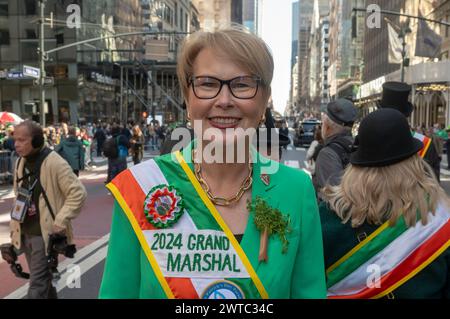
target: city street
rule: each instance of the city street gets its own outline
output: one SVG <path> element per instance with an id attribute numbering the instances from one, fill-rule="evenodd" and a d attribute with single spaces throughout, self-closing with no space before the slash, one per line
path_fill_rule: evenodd
<path id="1" fill-rule="evenodd" d="M 89 171 L 82 172 L 80 177 L 87 190 L 88 196 L 86 203 L 79 217 L 73 223 L 74 227 L 75 241 L 78 251 L 73 259 L 60 259 L 59 270 L 62 278 L 58 281 L 57 287 L 59 298 L 68 299 L 93 299 L 97 298 L 103 272 L 104 262 L 107 252 L 108 239 L 111 220 L 112 197 L 104 186 L 104 181 L 106 177 L 106 164 L 103 164 Z M 6 262 L 0 260 L 0 298 L 24 298 L 28 285 L 26 280 L 18 279 L 13 275 Z M 2 187 L 0 191 L 0 243 L 8 242 L 9 238 L 9 211 L 13 202 L 11 188 Z M 287 151 L 283 151 L 282 162 L 286 165 L 304 170 L 306 149 L 289 145 Z M 450 194 L 450 172 L 442 168 L 441 173 L 442 185 L 448 194 Z M 18 259 L 26 272 L 27 266 L 23 254 Z M 146 153 L 145 159 L 151 159 L 155 154 Z M 78 281 L 74 280 L 78 274 L 82 275 Z"/>

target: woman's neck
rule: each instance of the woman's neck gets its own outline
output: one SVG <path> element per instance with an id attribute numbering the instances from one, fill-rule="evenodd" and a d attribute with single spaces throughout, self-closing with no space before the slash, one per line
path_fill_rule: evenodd
<path id="1" fill-rule="evenodd" d="M 236 151 L 230 152 L 227 155 L 225 149 L 219 157 L 216 152 L 215 156 L 208 153 L 207 149 L 203 148 L 203 149 L 198 148 L 193 153 L 194 159 L 194 163 L 197 163 L 195 170 L 200 169 L 199 177 L 205 180 L 213 195 L 226 198 L 234 196 L 251 172 L 252 168 L 249 164 L 251 162 L 250 153 L 248 149 L 238 156 Z M 208 156 L 212 156 L 212 158 L 208 158 Z"/>

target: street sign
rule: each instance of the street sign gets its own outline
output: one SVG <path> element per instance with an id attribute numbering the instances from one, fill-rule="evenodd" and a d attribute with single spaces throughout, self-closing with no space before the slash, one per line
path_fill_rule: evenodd
<path id="1" fill-rule="evenodd" d="M 20 79 L 24 78 L 24 76 L 23 72 L 19 71 L 8 71 L 7 75 L 7 79 L 9 80 Z"/>
<path id="2" fill-rule="evenodd" d="M 39 78 L 40 76 L 40 69 L 38 68 L 33 67 L 25 65 L 23 67 L 23 75 L 26 76 L 35 78 Z"/>
<path id="3" fill-rule="evenodd" d="M 54 85 L 54 77 L 45 77 L 44 80 L 44 85 L 46 86 L 50 86 Z"/>
<path id="4" fill-rule="evenodd" d="M 54 77 L 45 77 L 44 80 L 44 86 L 53 86 L 54 84 Z M 39 79 L 35 79 L 34 81 L 33 79 L 33 85 L 35 86 L 39 86 Z"/>

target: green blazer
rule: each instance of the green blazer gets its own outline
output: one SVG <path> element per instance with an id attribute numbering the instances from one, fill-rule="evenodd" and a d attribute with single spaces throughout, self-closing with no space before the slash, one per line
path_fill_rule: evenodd
<path id="1" fill-rule="evenodd" d="M 259 195 L 272 207 L 278 208 L 283 214 L 289 214 L 293 231 L 286 236 L 289 242 L 287 253 L 282 254 L 282 243 L 277 235 L 269 237 L 268 262 L 258 262 L 260 234 L 253 221 L 253 212 L 251 212 L 244 235 L 240 244 L 261 281 L 270 298 L 325 298 L 326 292 L 321 229 L 315 193 L 310 178 L 303 172 L 280 164 L 277 172 L 270 175 L 270 182 L 267 186 L 261 179 L 262 160 L 269 161 L 258 154 L 257 161 L 254 165 L 253 174 L 252 199 Z M 116 202 L 114 206 L 108 252 L 99 297 L 104 298 L 167 298 L 158 281 L 125 214 Z M 158 159 L 172 161 L 169 153 Z M 192 171 L 193 166 L 189 164 Z"/>

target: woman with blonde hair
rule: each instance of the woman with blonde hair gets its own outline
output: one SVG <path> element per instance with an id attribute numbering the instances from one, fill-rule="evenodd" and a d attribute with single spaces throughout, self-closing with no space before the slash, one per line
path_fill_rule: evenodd
<path id="1" fill-rule="evenodd" d="M 387 108 L 375 111 L 362 120 L 355 144 L 356 151 L 352 153 L 349 166 L 345 171 L 340 185 L 332 187 L 328 186 L 322 189 L 326 203 L 320 204 L 328 294 L 328 298 L 450 298 L 450 241 L 449 202 L 447 196 L 434 177 L 433 171 L 426 162 L 421 159 L 417 152 L 422 148 L 422 142 L 412 137 L 407 120 L 399 111 Z"/>
<path id="2" fill-rule="evenodd" d="M 130 139 L 130 146 L 131 154 L 133 159 L 134 165 L 138 164 L 142 161 L 143 157 L 145 140 L 144 134 L 142 132 L 138 124 L 132 127 L 132 135 Z"/>
<path id="3" fill-rule="evenodd" d="M 255 35 L 239 29 L 228 29 L 211 32 L 197 32 L 187 37 L 178 56 L 178 76 L 186 104 L 187 115 L 197 137 L 180 151 L 161 156 L 132 167 L 115 178 L 108 186 L 116 200 L 114 211 L 107 258 L 100 293 L 100 298 L 170 298 L 195 299 L 324 298 L 326 294 L 320 223 L 314 189 L 307 174 L 261 156 L 254 147 L 241 147 L 253 136 L 240 133 L 254 131 L 262 123 L 270 95 L 273 70 L 273 58 L 267 45 Z M 188 129 L 183 131 L 188 139 L 190 134 Z"/>

